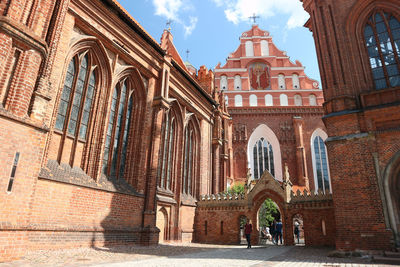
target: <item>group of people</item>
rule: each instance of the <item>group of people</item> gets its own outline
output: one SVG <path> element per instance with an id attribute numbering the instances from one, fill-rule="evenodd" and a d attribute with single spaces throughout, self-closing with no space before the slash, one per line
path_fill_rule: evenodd
<path id="1" fill-rule="evenodd" d="M 283 244 L 282 239 L 283 235 L 282 230 L 283 232 L 283 225 L 281 220 L 280 219 L 277 221 L 275 220 L 271 223 L 270 227 L 266 227 L 265 229 L 261 231 L 262 238 L 266 238 L 271 241 L 275 244 L 278 245 L 280 242 L 281 246 Z M 251 240 L 250 235 L 251 237 L 252 227 L 251 220 L 247 220 L 247 221 L 244 227 L 244 234 L 246 238 L 247 242 L 247 248 L 251 248 Z M 296 220 L 294 224 L 294 233 L 296 240 L 297 238 L 297 243 L 299 243 L 300 231 L 299 226 L 300 228 L 300 223 Z"/>
<path id="2" fill-rule="evenodd" d="M 264 238 L 266 238 L 274 243 L 278 245 L 278 243 L 279 241 L 281 245 L 282 243 L 282 236 L 283 236 L 282 232 L 283 228 L 282 221 L 280 220 L 276 221 L 275 219 L 271 224 L 270 227 L 266 227 L 261 233 Z"/>

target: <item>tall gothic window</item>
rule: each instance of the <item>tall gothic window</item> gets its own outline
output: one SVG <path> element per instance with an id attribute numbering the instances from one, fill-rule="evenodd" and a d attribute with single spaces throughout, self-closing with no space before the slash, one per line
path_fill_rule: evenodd
<path id="1" fill-rule="evenodd" d="M 109 177 L 116 178 L 124 177 L 125 163 L 127 151 L 128 135 L 133 107 L 133 97 L 130 92 L 128 83 L 126 80 L 120 82 L 115 88 L 113 92 L 110 112 L 106 135 L 104 155 L 103 158 L 103 173 Z"/>
<path id="2" fill-rule="evenodd" d="M 91 61 L 88 54 L 87 54 L 80 58 L 77 56 L 73 58 L 69 64 L 62 93 L 55 126 L 57 129 L 67 133 L 69 136 L 85 140 L 89 121 L 90 114 L 96 83 L 96 75 L 94 70 L 91 66 Z"/>
<path id="3" fill-rule="evenodd" d="M 364 29 L 364 36 L 372 70 L 372 74 L 376 90 L 392 87 L 400 86 L 400 60 L 399 56 L 400 52 L 400 24 L 397 18 L 391 14 L 381 11 L 380 11 L 373 14 L 369 19 Z"/>
<path id="4" fill-rule="evenodd" d="M 330 184 L 329 179 L 328 166 L 326 148 L 323 140 L 320 136 L 316 136 L 313 141 L 313 143 L 314 151 L 313 151 L 315 158 L 315 168 L 316 172 L 315 174 L 317 177 L 318 189 L 320 189 L 324 191 L 330 191 Z"/>
<path id="5" fill-rule="evenodd" d="M 253 156 L 254 162 L 253 160 L 254 168 L 254 178 L 257 179 L 261 178 L 261 177 L 265 170 L 268 170 L 271 174 L 273 176 L 275 175 L 274 160 L 272 145 L 266 140 L 262 137 L 259 141 L 257 141 L 253 148 Z"/>
<path id="6" fill-rule="evenodd" d="M 198 156 L 197 153 L 197 144 L 195 136 L 195 130 L 192 122 L 189 122 L 184 132 L 184 141 L 183 174 L 183 178 L 182 189 L 183 193 L 194 196 L 195 180 L 195 174 L 197 163 L 196 165 L 196 160 Z"/>
<path id="7" fill-rule="evenodd" d="M 159 180 L 158 185 L 162 188 L 171 190 L 172 182 L 173 170 L 175 154 L 177 125 L 176 118 L 174 113 L 171 109 L 165 116 L 164 122 L 162 128 L 162 132 L 163 134 L 162 139 L 162 143 L 160 148 L 159 163 L 158 176 Z"/>
<path id="8" fill-rule="evenodd" d="M 61 132 L 63 140 L 68 140 L 69 143 L 72 143 L 71 153 L 69 162 L 71 166 L 74 165 L 74 155 L 76 147 L 86 143 L 90 121 L 93 112 L 91 111 L 96 92 L 97 78 L 97 69 L 95 66 L 92 54 L 85 52 L 74 57 L 70 62 L 67 71 L 60 101 L 55 125 L 55 129 Z M 61 160 L 63 147 L 61 147 L 58 159 Z"/>

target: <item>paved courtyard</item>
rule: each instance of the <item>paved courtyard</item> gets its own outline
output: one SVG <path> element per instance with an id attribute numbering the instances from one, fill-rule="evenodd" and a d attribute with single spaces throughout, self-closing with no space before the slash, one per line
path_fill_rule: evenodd
<path id="1" fill-rule="evenodd" d="M 163 244 L 156 247 L 122 247 L 110 249 L 108 248 L 85 248 L 55 251 L 40 251 L 28 254 L 25 258 L 17 261 L 5 263 L 0 263 L 0 267 L 13 267 L 32 266 L 36 267 L 59 266 L 81 266 L 112 267 L 143 266 L 183 266 L 187 267 L 192 266 L 294 266 L 348 267 L 375 266 L 394 266 L 392 265 L 372 264 L 369 257 L 337 258 L 327 257 L 328 253 L 333 249 L 321 248 L 308 248 L 300 246 L 276 246 L 272 245 L 256 246 L 249 250 L 244 246 L 234 246 L 173 243 L 175 244 Z"/>

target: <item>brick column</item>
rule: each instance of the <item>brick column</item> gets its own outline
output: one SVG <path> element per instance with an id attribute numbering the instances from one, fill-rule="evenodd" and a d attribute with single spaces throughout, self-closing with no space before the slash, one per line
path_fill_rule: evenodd
<path id="1" fill-rule="evenodd" d="M 298 181 L 300 185 L 305 186 L 309 189 L 309 183 L 307 165 L 304 145 L 303 134 L 303 119 L 300 117 L 294 117 L 293 119 L 294 129 L 296 141 L 296 158 L 298 174 Z"/>
<path id="2" fill-rule="evenodd" d="M 162 125 L 165 109 L 169 106 L 167 101 L 161 97 L 157 97 L 153 103 L 153 112 L 151 136 L 150 150 L 145 193 L 145 199 L 142 224 L 141 243 L 144 245 L 153 245 L 158 243 L 159 237 L 159 230 L 156 226 L 156 214 L 157 202 L 156 198 L 157 188 L 157 170 L 158 166 L 159 150 L 161 142 L 161 133 Z"/>

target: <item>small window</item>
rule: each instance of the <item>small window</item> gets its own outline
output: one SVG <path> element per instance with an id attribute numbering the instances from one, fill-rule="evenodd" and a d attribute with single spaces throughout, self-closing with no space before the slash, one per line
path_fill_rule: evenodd
<path id="1" fill-rule="evenodd" d="M 295 107 L 296 106 L 302 106 L 302 99 L 301 95 L 298 95 L 298 94 L 294 96 Z"/>
<path id="2" fill-rule="evenodd" d="M 309 97 L 309 102 L 310 106 L 316 106 L 317 104 L 316 96 L 313 94 L 312 93 Z"/>
<path id="3" fill-rule="evenodd" d="M 225 105 L 228 106 L 229 104 L 228 96 L 223 97 L 225 98 Z"/>
<path id="4" fill-rule="evenodd" d="M 19 151 L 18 153 L 17 151 L 14 158 L 12 169 L 11 167 L 11 172 L 9 181 L 7 189 L 7 192 L 11 192 L 12 191 L 13 183 L 14 185 L 15 176 L 17 168 L 20 155 Z"/>
<path id="5" fill-rule="evenodd" d="M 296 74 L 294 74 L 292 75 L 293 89 L 300 89 L 300 87 L 299 76 Z"/>
<path id="6" fill-rule="evenodd" d="M 246 41 L 245 45 L 245 49 L 246 55 L 247 57 L 254 56 L 253 42 L 251 41 Z"/>
<path id="7" fill-rule="evenodd" d="M 281 94 L 280 97 L 280 105 L 283 106 L 288 106 L 288 98 L 286 94 Z"/>
<path id="8" fill-rule="evenodd" d="M 221 90 L 226 90 L 228 89 L 227 76 L 224 75 L 220 77 L 220 86 Z"/>
<path id="9" fill-rule="evenodd" d="M 261 43 L 261 55 L 264 56 L 269 56 L 269 51 L 268 42 L 267 40 L 263 40 L 259 43 Z"/>
<path id="10" fill-rule="evenodd" d="M 243 105 L 242 100 L 242 96 L 240 95 L 236 95 L 235 98 L 235 106 L 238 107 L 242 107 Z"/>
<path id="11" fill-rule="evenodd" d="M 283 74 L 279 74 L 278 77 L 278 83 L 279 89 L 286 89 L 285 76 Z"/>
<path id="12" fill-rule="evenodd" d="M 249 98 L 250 106 L 257 106 L 258 102 L 257 104 L 257 96 L 255 94 L 251 94 Z"/>
<path id="13" fill-rule="evenodd" d="M 273 99 L 272 95 L 268 94 L 266 95 L 265 96 L 265 105 L 268 106 L 273 106 Z"/>
<path id="14" fill-rule="evenodd" d="M 234 86 L 235 90 L 241 90 L 241 76 L 239 75 L 235 75 L 234 80 Z"/>

